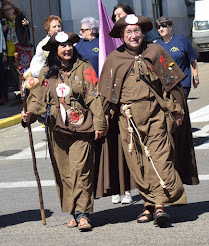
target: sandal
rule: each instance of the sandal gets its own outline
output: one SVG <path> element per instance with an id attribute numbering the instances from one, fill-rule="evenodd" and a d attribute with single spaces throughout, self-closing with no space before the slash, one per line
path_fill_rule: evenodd
<path id="1" fill-rule="evenodd" d="M 143 209 L 145 210 L 137 217 L 137 223 L 145 223 L 149 222 L 153 220 L 153 214 L 154 208 L 150 206 L 151 207 L 147 207 Z M 143 219 L 143 220 L 139 218 L 143 218 L 141 217 L 145 217 L 148 219 Z M 149 213 L 145 213 L 145 211 L 149 211 Z"/>
<path id="2" fill-rule="evenodd" d="M 86 217 L 82 217 L 80 220 L 80 221 L 78 225 L 78 229 L 81 231 L 88 231 L 92 230 L 91 223 L 90 225 L 90 220 Z"/>
<path id="3" fill-rule="evenodd" d="M 153 215 L 154 217 L 154 224 L 159 226 L 160 227 L 164 225 L 169 222 L 170 222 L 170 217 L 168 213 L 166 213 L 164 207 L 158 207 L 157 209 L 156 207 Z"/>
<path id="4" fill-rule="evenodd" d="M 75 219 L 73 218 L 67 225 L 68 228 L 73 228 L 78 226 L 78 225 Z"/>

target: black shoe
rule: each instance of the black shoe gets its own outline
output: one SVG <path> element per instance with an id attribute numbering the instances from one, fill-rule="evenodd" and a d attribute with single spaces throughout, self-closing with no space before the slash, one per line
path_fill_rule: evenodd
<path id="1" fill-rule="evenodd" d="M 170 223 L 170 218 L 169 214 L 165 212 L 164 207 L 160 208 L 162 207 L 158 208 L 155 208 L 154 215 L 153 214 L 154 218 L 154 224 L 160 227 L 162 227 L 169 223 Z"/>
<path id="2" fill-rule="evenodd" d="M 137 223 L 145 223 L 149 222 L 153 220 L 153 217 L 154 207 L 150 206 L 146 206 L 148 207 L 145 207 L 143 212 L 137 217 Z M 145 217 L 147 218 L 143 220 L 139 218 L 143 218 L 141 217 Z M 148 212 L 150 213 L 145 213 L 146 210 L 150 211 Z"/>

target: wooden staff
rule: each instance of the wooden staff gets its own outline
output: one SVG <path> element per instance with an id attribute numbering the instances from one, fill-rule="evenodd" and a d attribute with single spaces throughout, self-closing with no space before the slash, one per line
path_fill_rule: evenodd
<path id="1" fill-rule="evenodd" d="M 26 125 L 28 129 L 29 139 L 31 151 L 33 163 L 33 168 L 35 176 L 37 183 L 39 195 L 40 206 L 41 214 L 43 225 L 46 225 L 46 220 L 44 206 L 43 202 L 42 189 L 40 179 L 38 172 L 36 161 L 35 151 L 34 148 L 32 132 L 30 123 L 26 123 Z M 21 93 L 23 102 L 23 106 L 24 112 L 27 112 L 27 106 L 25 92 L 25 87 L 22 83 L 22 88 Z M 15 53 L 15 61 L 18 66 L 18 53 Z M 19 74 L 22 74 L 19 69 L 18 70 Z M 18 67 L 19 68 L 19 65 Z"/>

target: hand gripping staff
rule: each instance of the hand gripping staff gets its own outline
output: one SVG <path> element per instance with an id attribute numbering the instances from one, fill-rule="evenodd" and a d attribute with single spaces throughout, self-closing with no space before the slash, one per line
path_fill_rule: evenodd
<path id="1" fill-rule="evenodd" d="M 37 168 L 36 159 L 33 141 L 32 132 L 31 128 L 30 123 L 26 123 L 28 129 L 29 139 L 31 151 L 32 156 L 34 173 L 36 178 L 38 188 L 40 205 L 41 214 L 43 225 L 46 225 L 46 220 L 44 206 L 43 202 L 42 189 L 40 179 Z M 27 112 L 27 106 L 25 92 L 26 92 L 26 88 L 30 90 L 30 89 L 34 88 L 39 85 L 39 80 L 35 78 L 32 78 L 32 74 L 29 72 L 25 72 L 24 74 L 24 69 L 20 66 L 16 66 L 19 68 L 17 70 L 22 80 L 22 84 L 20 87 L 23 102 L 23 106 L 24 112 Z M 15 53 L 15 61 L 17 65 L 19 65 L 18 62 L 18 53 Z"/>

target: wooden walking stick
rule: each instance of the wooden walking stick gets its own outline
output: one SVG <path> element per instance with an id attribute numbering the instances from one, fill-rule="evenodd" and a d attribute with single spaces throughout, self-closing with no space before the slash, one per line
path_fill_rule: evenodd
<path id="1" fill-rule="evenodd" d="M 35 151 L 34 148 L 32 132 L 30 123 L 26 123 L 28 129 L 29 139 L 32 156 L 33 164 L 33 168 L 35 176 L 37 183 L 39 195 L 40 207 L 41 214 L 43 225 L 46 225 L 46 220 L 44 206 L 43 202 L 42 189 L 40 179 L 38 172 L 36 161 Z M 18 69 L 17 69 L 19 73 L 22 77 L 21 79 L 23 80 L 21 87 L 21 93 L 23 102 L 23 106 L 24 112 L 27 112 L 27 107 L 26 98 L 25 91 L 26 93 L 26 88 L 29 89 L 31 89 L 38 85 L 39 82 L 38 79 L 32 78 L 32 74 L 31 77 L 31 79 L 29 73 L 23 76 L 24 71 L 23 70 L 20 65 L 19 67 L 18 65 Z M 15 59 L 17 65 L 18 63 L 18 53 L 15 53 Z M 27 79 L 25 82 L 24 79 Z"/>

